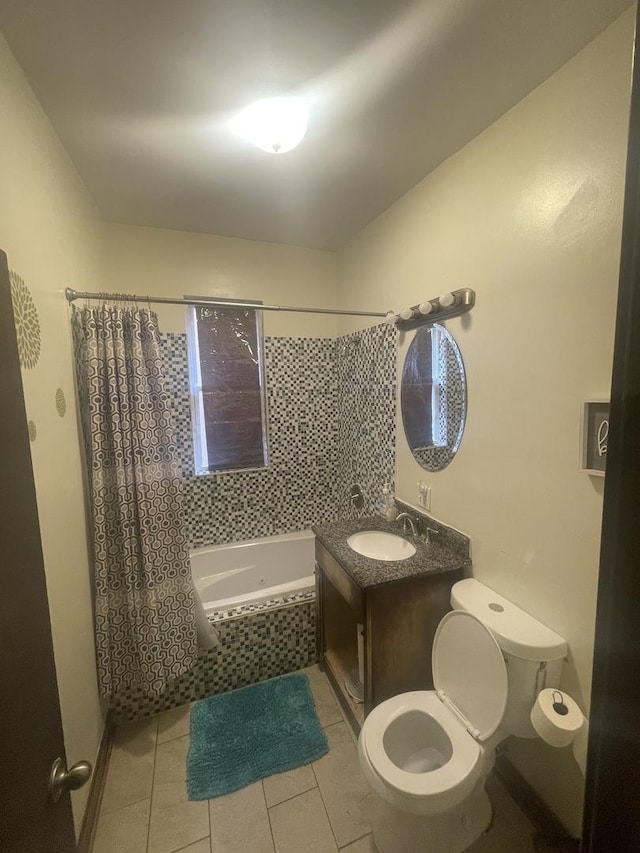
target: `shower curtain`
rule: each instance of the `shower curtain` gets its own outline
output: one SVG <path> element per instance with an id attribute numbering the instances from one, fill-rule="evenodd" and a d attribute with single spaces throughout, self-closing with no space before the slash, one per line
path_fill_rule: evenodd
<path id="1" fill-rule="evenodd" d="M 183 525 L 181 485 L 168 401 L 164 385 L 156 314 L 145 309 L 102 306 L 73 310 L 72 323 L 78 390 L 90 488 L 95 575 L 95 626 L 99 689 L 104 696 L 138 691 L 158 693 L 197 662 L 197 641 L 193 587 L 186 536 Z"/>

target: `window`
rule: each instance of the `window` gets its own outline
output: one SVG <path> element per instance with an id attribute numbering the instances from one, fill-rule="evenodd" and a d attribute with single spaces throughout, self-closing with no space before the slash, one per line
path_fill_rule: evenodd
<path id="1" fill-rule="evenodd" d="M 192 306 L 188 307 L 187 330 L 195 474 L 264 467 L 268 460 L 264 388 L 263 342 L 261 313 L 251 308 L 218 306 L 213 299 L 210 306 Z"/>

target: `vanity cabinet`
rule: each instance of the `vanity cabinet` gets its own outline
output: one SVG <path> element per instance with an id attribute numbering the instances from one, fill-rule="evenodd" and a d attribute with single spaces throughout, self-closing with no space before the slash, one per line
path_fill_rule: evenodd
<path id="1" fill-rule="evenodd" d="M 402 692 L 432 688 L 431 653 L 434 634 L 442 617 L 450 609 L 450 593 L 452 585 L 463 577 L 463 565 L 443 571 L 427 571 L 372 585 L 357 582 L 346 566 L 333 556 L 320 540 L 316 538 L 316 583 L 318 656 L 355 730 L 359 731 L 366 715 L 379 703 Z M 363 625 L 364 703 L 356 703 L 345 689 L 345 677 L 358 666 L 357 625 Z"/>

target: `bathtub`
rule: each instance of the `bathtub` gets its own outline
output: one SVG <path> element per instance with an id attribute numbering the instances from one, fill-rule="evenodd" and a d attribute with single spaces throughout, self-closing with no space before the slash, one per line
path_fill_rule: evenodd
<path id="1" fill-rule="evenodd" d="M 191 565 L 194 583 L 202 601 L 205 611 L 209 616 L 213 611 L 228 610 L 241 606 L 261 604 L 268 600 L 314 591 L 314 535 L 312 531 L 298 532 L 228 544 L 202 547 L 191 552 Z"/>

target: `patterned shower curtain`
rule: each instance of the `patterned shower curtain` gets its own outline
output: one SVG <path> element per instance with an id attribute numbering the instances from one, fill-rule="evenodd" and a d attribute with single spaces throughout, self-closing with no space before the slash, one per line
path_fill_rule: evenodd
<path id="1" fill-rule="evenodd" d="M 95 574 L 95 625 L 99 689 L 106 696 L 140 689 L 147 693 L 157 693 L 196 663 L 197 647 L 193 588 L 186 537 L 183 526 L 181 483 L 160 353 L 157 314 L 145 309 L 102 306 L 97 308 L 74 309 L 72 322 L 78 389 L 90 487 Z"/>

